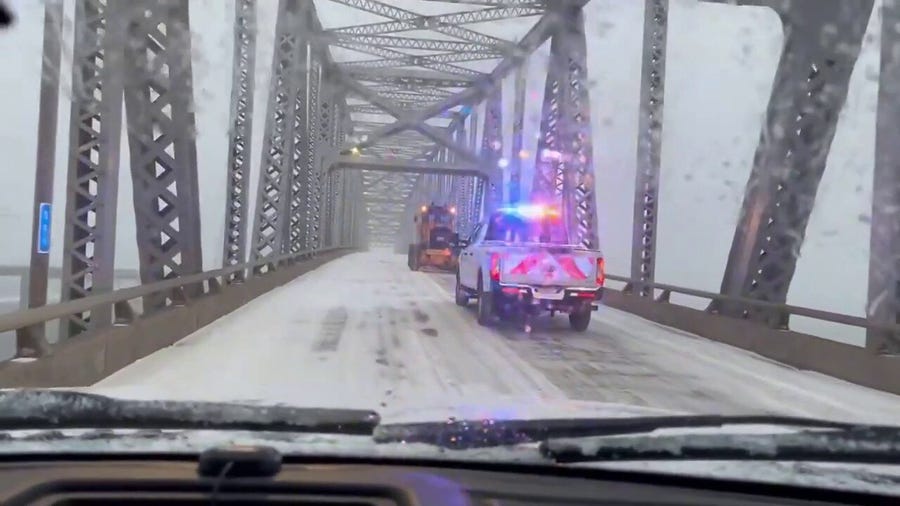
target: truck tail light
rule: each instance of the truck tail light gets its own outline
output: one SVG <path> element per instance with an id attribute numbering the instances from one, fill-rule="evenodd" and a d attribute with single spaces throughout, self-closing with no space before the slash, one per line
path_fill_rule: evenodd
<path id="1" fill-rule="evenodd" d="M 605 282 L 605 261 L 603 257 L 597 257 L 597 264 L 596 281 L 599 287 L 603 287 Z"/>
<path id="2" fill-rule="evenodd" d="M 500 255 L 497 253 L 492 253 L 490 259 L 490 277 L 492 281 L 496 282 L 500 282 Z"/>

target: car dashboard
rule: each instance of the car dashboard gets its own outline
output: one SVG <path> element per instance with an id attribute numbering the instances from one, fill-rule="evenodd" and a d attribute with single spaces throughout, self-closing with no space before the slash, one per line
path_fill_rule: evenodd
<path id="1" fill-rule="evenodd" d="M 753 485 L 710 480 L 592 469 L 503 465 L 484 465 L 417 462 L 298 460 L 287 459 L 271 477 L 237 476 L 203 476 L 195 459 L 148 455 L 142 458 L 103 455 L 91 457 L 4 458 L 0 466 L 0 505 L 114 505 L 131 506 L 157 504 L 193 505 L 198 504 L 271 504 L 365 506 L 455 506 L 642 505 L 743 505 L 772 504 L 810 505 L 831 504 L 887 504 L 888 498 L 849 493 L 781 486 Z"/>

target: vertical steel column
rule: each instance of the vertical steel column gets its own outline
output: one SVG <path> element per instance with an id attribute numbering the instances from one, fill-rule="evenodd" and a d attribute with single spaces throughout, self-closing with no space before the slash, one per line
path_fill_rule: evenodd
<path id="1" fill-rule="evenodd" d="M 244 263 L 246 257 L 247 212 L 246 203 L 249 186 L 253 112 L 255 71 L 256 33 L 257 28 L 255 0 L 235 0 L 234 50 L 232 76 L 230 123 L 231 127 L 230 134 L 225 217 L 225 227 L 223 243 L 223 267 Z"/>
<path id="2" fill-rule="evenodd" d="M 296 253 L 307 249 L 309 240 L 310 192 L 310 137 L 312 114 L 310 114 L 310 80 L 309 63 L 312 57 L 310 46 L 305 38 L 298 48 L 298 70 L 297 83 L 298 87 L 292 117 L 293 121 L 291 159 L 291 184 L 289 229 L 290 251 Z"/>
<path id="3" fill-rule="evenodd" d="M 322 181 L 322 174 L 318 151 L 320 142 L 321 114 L 320 93 L 322 89 L 321 67 L 318 62 L 311 58 L 309 62 L 309 100 L 308 104 L 309 122 L 307 161 L 307 173 L 309 180 L 308 184 L 309 192 L 307 220 L 307 250 L 320 247 L 320 220 Z"/>
<path id="4" fill-rule="evenodd" d="M 333 201 L 333 186 L 334 180 L 333 171 L 328 171 L 327 165 L 333 144 L 333 136 L 334 106 L 337 99 L 335 92 L 330 86 L 322 86 L 326 81 L 327 75 L 320 71 L 321 75 L 319 95 L 319 123 L 317 147 L 317 169 L 320 180 L 320 212 L 318 217 L 321 233 L 319 245 L 326 246 L 331 244 L 332 235 Z"/>
<path id="5" fill-rule="evenodd" d="M 558 178 L 562 188 L 563 215 L 566 221 L 570 242 L 592 248 L 599 247 L 593 158 L 591 116 L 588 84 L 584 16 L 581 8 L 566 6 L 561 9 L 563 29 L 554 36 L 560 39 L 560 53 L 553 56 L 563 61 L 566 79 L 562 84 L 561 103 L 560 143 L 563 148 L 561 170 Z"/>
<path id="6" fill-rule="evenodd" d="M 340 171 L 339 178 L 340 183 L 337 195 L 336 224 L 338 232 L 335 241 L 336 245 L 343 246 L 349 244 L 348 235 L 348 231 L 351 224 L 350 210 L 351 196 L 349 195 L 351 178 L 360 177 L 360 171 Z M 338 108 L 339 114 L 336 119 L 336 130 L 334 142 L 335 147 L 343 146 L 346 140 L 350 120 L 346 98 L 342 96 L 338 104 Z"/>
<path id="7" fill-rule="evenodd" d="M 482 138 L 482 145 L 480 156 L 484 161 L 485 169 L 488 174 L 487 181 L 480 185 L 482 189 L 480 197 L 483 201 L 476 200 L 477 212 L 483 210 L 484 216 L 488 215 L 501 206 L 503 198 L 503 170 L 499 167 L 503 152 L 502 108 L 503 110 L 502 87 L 498 83 L 487 99 L 485 114 L 484 134 Z"/>
<path id="8" fill-rule="evenodd" d="M 561 144 L 560 117 L 560 102 L 562 95 L 562 88 L 565 84 L 560 78 L 567 73 L 567 68 L 561 56 L 561 43 L 559 37 L 554 35 L 551 40 L 551 51 L 544 91 L 541 115 L 540 134 L 535 155 L 535 165 L 531 196 L 532 201 L 544 204 L 561 205 L 562 186 L 558 176 L 561 172 L 560 161 L 563 148 Z"/>
<path id="9" fill-rule="evenodd" d="M 856 61 L 874 2 L 866 0 L 848 3 L 840 0 L 817 0 L 813 2 L 774 3 L 785 27 L 784 48 L 776 74 L 765 123 L 746 190 L 740 219 L 736 229 L 721 288 L 722 293 L 777 303 L 785 302 L 818 188 L 823 173 L 840 112 L 846 99 L 850 77 Z M 769 310 L 750 309 L 737 304 L 714 304 L 710 309 L 727 314 L 761 320 L 778 327 L 787 327 L 788 316 Z M 832 30 L 840 22 L 841 30 Z"/>
<path id="10" fill-rule="evenodd" d="M 900 323 L 900 215 L 900 143 L 900 89 L 896 86 L 900 81 L 900 57 L 895 50 L 900 42 L 900 36 L 895 28 L 900 20 L 900 2 L 896 0 L 885 0 L 882 11 L 881 68 L 877 115 L 876 156 L 874 171 L 869 266 L 867 317 L 874 323 L 893 325 Z M 867 333 L 866 347 L 874 353 L 893 354 L 900 353 L 900 336 L 870 329 Z"/>
<path id="11" fill-rule="evenodd" d="M 345 172 L 342 170 L 331 171 L 332 179 L 331 187 L 330 216 L 329 221 L 331 229 L 330 240 L 329 245 L 334 246 L 339 245 L 342 234 L 341 231 L 343 224 L 342 208 L 344 201 L 344 186 Z M 343 117 L 344 109 L 343 105 L 344 99 L 341 95 L 335 94 L 332 115 L 332 120 L 331 143 L 329 147 L 329 155 L 337 147 L 341 146 L 342 135 L 344 118 Z"/>
<path id="12" fill-rule="evenodd" d="M 638 281 L 634 293 L 643 297 L 652 295 L 653 291 L 642 283 L 653 283 L 655 276 L 656 233 L 664 106 L 665 66 L 667 39 L 668 0 L 645 0 L 643 36 L 642 76 L 638 138 L 631 260 L 631 278 Z"/>
<path id="13" fill-rule="evenodd" d="M 521 177 L 524 149 L 524 141 L 523 136 L 526 100 L 527 82 L 528 58 L 525 59 L 516 70 L 515 79 L 515 88 L 512 147 L 509 169 L 509 201 L 514 204 L 519 202 L 521 198 Z"/>
<path id="14" fill-rule="evenodd" d="M 49 259 L 49 249 L 45 250 L 39 246 L 43 233 L 50 234 L 49 223 L 42 223 L 42 205 L 52 206 L 54 181 L 60 76 L 61 42 L 63 11 L 62 0 L 50 0 L 45 3 L 38 129 L 38 146 L 36 159 L 32 231 L 32 238 L 29 246 L 30 256 L 30 267 L 28 273 L 28 295 L 27 308 L 43 307 L 47 302 Z M 16 348 L 18 357 L 43 355 L 49 350 L 45 337 L 45 324 L 40 324 L 17 331 Z M 40 231 L 42 226 L 46 227 L 45 232 Z"/>
<path id="15" fill-rule="evenodd" d="M 276 42 L 273 57 L 264 141 L 257 195 L 255 232 L 253 254 L 254 261 L 287 252 L 290 230 L 292 194 L 291 178 L 294 158 L 294 128 L 298 115 L 302 115 L 304 111 L 298 111 L 298 100 L 302 79 L 303 66 L 307 53 L 301 20 L 307 9 L 304 3 L 297 0 L 280 0 L 276 27 Z"/>
<path id="16" fill-rule="evenodd" d="M 473 177 L 468 177 L 469 181 L 467 185 L 467 191 L 469 195 L 469 211 L 467 215 L 470 227 L 474 227 L 481 219 L 481 207 L 483 200 L 483 186 L 481 186 L 480 179 Z M 469 127 L 470 142 L 469 146 L 472 151 L 478 149 L 479 114 L 477 109 L 473 108 L 470 118 Z"/>
<path id="17" fill-rule="evenodd" d="M 84 0 L 76 2 L 73 60 L 73 95 L 70 118 L 66 209 L 61 301 L 67 301 L 112 290 L 114 285 L 114 262 L 120 143 L 122 129 L 123 65 L 127 20 L 120 3 L 114 0 L 108 4 L 100 0 Z M 112 313 L 107 307 L 71 315 L 61 326 L 61 337 L 68 337 L 85 331 L 111 325 Z"/>
<path id="18" fill-rule="evenodd" d="M 197 172 L 196 134 L 193 98 L 190 31 L 188 3 L 176 0 L 130 0 L 125 3 L 129 13 L 125 92 L 138 248 L 142 283 L 147 283 L 202 272 L 202 253 Z M 164 306 L 171 297 L 155 296 L 143 299 L 145 312 Z"/>

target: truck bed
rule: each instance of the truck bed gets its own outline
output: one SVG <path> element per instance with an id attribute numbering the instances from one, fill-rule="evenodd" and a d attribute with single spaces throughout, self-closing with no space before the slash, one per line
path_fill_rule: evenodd
<path id="1" fill-rule="evenodd" d="M 598 260 L 602 255 L 601 251 L 589 250 L 573 245 L 550 245 L 543 243 L 500 244 L 497 250 L 499 261 L 499 282 L 504 285 L 525 285 L 535 287 L 584 288 L 598 288 L 597 278 Z"/>

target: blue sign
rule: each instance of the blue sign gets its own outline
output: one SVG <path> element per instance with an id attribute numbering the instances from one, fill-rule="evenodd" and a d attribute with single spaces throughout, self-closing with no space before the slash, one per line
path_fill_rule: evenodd
<path id="1" fill-rule="evenodd" d="M 37 246 L 37 252 L 40 254 L 47 254 L 50 250 L 51 224 L 51 211 L 52 205 L 49 203 L 40 203 L 39 208 L 38 233 Z"/>

